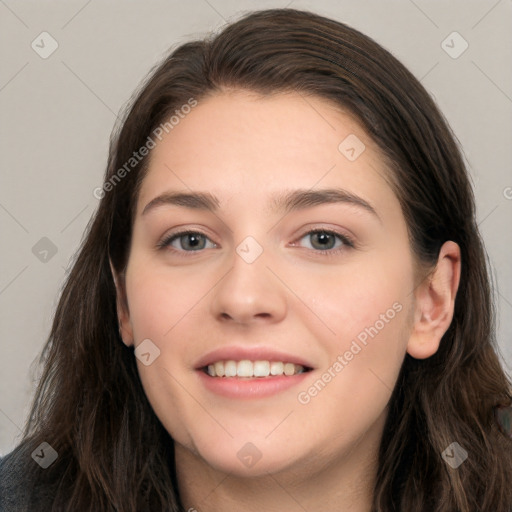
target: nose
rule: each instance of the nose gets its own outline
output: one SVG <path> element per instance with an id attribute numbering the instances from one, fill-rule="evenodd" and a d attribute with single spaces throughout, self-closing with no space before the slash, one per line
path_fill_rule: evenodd
<path id="1" fill-rule="evenodd" d="M 286 291 L 274 274 L 267 267 L 266 257 L 261 256 L 251 264 L 247 262 L 235 252 L 232 259 L 232 267 L 212 291 L 211 312 L 218 321 L 237 324 L 274 323 L 280 322 L 286 315 L 287 308 Z"/>

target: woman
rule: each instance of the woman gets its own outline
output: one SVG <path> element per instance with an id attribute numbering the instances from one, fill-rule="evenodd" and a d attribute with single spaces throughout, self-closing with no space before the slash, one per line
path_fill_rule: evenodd
<path id="1" fill-rule="evenodd" d="M 429 95 L 403 65 L 370 38 L 345 25 L 302 10 L 278 9 L 251 13 L 210 39 L 183 44 L 153 71 L 127 113 L 112 142 L 104 185 L 95 191 L 100 203 L 63 291 L 44 355 L 44 371 L 22 443 L 2 461 L 4 510 L 199 511 L 261 510 L 511 512 L 512 443 L 509 430 L 511 383 L 500 364 L 494 339 L 493 308 L 484 249 L 476 226 L 474 200 L 463 161 L 451 131 Z"/>

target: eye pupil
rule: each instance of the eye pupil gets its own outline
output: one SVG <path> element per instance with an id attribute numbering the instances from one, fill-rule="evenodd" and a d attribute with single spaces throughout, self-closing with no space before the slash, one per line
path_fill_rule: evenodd
<path id="1" fill-rule="evenodd" d="M 317 232 L 312 234 L 312 245 L 315 246 L 315 242 L 319 244 L 321 249 L 333 248 L 335 243 L 335 238 L 330 234 L 326 232 Z"/>
<path id="2" fill-rule="evenodd" d="M 204 245 L 204 237 L 201 235 L 190 233 L 182 236 L 181 239 L 182 240 L 181 244 L 184 249 L 194 249 L 203 248 L 202 245 Z"/>

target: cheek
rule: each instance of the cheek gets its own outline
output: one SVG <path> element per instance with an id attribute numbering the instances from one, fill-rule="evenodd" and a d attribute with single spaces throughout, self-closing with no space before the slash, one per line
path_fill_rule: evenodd
<path id="1" fill-rule="evenodd" d="M 334 298 L 338 308 L 327 320 L 337 335 L 323 335 L 323 341 L 328 357 L 314 381 L 308 383 L 298 398 L 306 413 L 305 422 L 310 418 L 322 418 L 326 436 L 338 436 L 347 444 L 355 442 L 360 435 L 368 430 L 384 414 L 390 399 L 404 359 L 408 337 L 409 308 L 396 288 L 388 286 L 383 290 L 380 283 L 370 280 L 381 291 L 377 294 L 372 286 L 361 285 L 357 293 L 338 292 Z"/>
<path id="2" fill-rule="evenodd" d="M 146 338 L 154 339 L 155 343 L 167 346 L 166 340 L 171 337 L 176 326 L 186 317 L 194 316 L 198 304 L 211 286 L 204 278 L 195 273 L 182 269 L 179 272 L 167 269 L 159 270 L 153 265 L 133 265 L 132 278 L 127 280 L 127 292 L 129 299 L 130 318 L 136 343 Z"/>
<path id="3" fill-rule="evenodd" d="M 314 271 L 305 268 L 303 272 L 296 268 L 293 286 L 298 295 L 314 314 L 306 317 L 318 322 L 320 318 L 329 330 L 325 330 L 325 339 L 331 339 L 330 343 L 342 349 L 354 337 L 375 325 L 382 337 L 396 338 L 396 330 L 400 331 L 402 324 L 406 322 L 412 298 L 413 278 L 411 262 L 406 258 L 399 259 L 390 253 L 389 257 L 376 257 L 372 255 L 335 266 L 320 268 Z M 364 334 L 360 337 L 364 340 Z"/>
<path id="4" fill-rule="evenodd" d="M 412 300 L 413 273 L 410 259 L 388 257 L 374 261 L 362 259 L 351 265 L 341 266 L 323 279 L 318 276 L 310 284 L 309 293 L 305 285 L 299 293 L 308 294 L 304 302 L 314 305 L 310 308 L 318 313 L 328 330 L 316 321 L 315 332 L 322 335 L 320 339 L 328 356 L 322 368 L 323 373 L 305 400 L 312 395 L 318 396 L 319 413 L 322 407 L 337 407 L 359 416 L 363 407 L 368 415 L 367 421 L 383 410 L 390 397 L 403 361 L 409 336 Z M 314 315 L 309 315 L 310 330 L 315 323 Z"/>
<path id="5" fill-rule="evenodd" d="M 158 348 L 160 352 L 154 362 L 147 366 L 137 359 L 137 366 L 142 385 L 153 410 L 172 437 L 186 445 L 190 445 L 190 436 L 186 427 L 205 411 L 190 406 L 188 394 L 183 392 L 183 363 L 186 358 L 190 333 L 188 328 L 201 324 L 197 317 L 197 305 L 206 292 L 204 279 L 191 275 L 183 276 L 181 271 L 179 281 L 175 278 L 176 273 L 168 269 L 161 271 L 155 265 L 133 263 L 127 274 L 127 292 L 129 299 L 130 321 L 132 326 L 136 346 L 146 339 L 150 339 Z M 179 420 L 172 411 L 181 411 Z M 182 336 L 185 331 L 187 337 Z"/>

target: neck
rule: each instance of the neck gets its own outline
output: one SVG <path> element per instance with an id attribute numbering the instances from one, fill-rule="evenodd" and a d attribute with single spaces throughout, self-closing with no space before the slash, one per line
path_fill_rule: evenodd
<path id="1" fill-rule="evenodd" d="M 237 512 L 241 509 L 247 512 L 280 512 L 284 510 L 292 512 L 316 511 L 329 512 L 370 512 L 372 508 L 372 501 L 377 469 L 377 459 L 385 418 L 380 418 L 376 424 L 355 442 L 351 446 L 347 451 L 334 457 L 327 447 L 295 463 L 290 467 L 281 471 L 252 477 L 223 473 L 214 468 L 198 455 L 179 443 L 175 443 L 176 468 L 180 498 L 186 512 Z"/>

